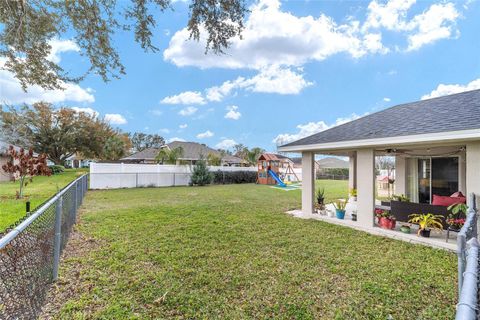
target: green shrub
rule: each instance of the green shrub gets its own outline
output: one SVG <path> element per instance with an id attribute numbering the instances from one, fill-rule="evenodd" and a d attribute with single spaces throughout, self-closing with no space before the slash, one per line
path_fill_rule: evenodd
<path id="1" fill-rule="evenodd" d="M 219 170 L 214 173 L 213 183 L 218 184 L 234 184 L 251 183 L 255 183 L 257 179 L 257 172 L 253 171 L 234 171 L 236 172 L 224 171 Z"/>
<path id="2" fill-rule="evenodd" d="M 51 169 L 52 174 L 59 174 L 64 172 L 65 171 L 65 167 L 60 165 L 51 165 L 50 167 L 49 165 L 50 171 Z"/>
<path id="3" fill-rule="evenodd" d="M 211 183 L 213 178 L 213 175 L 209 170 L 206 164 L 206 161 L 202 160 L 198 160 L 200 161 L 197 161 L 193 169 L 191 180 L 191 184 L 194 185 L 203 186 Z"/>

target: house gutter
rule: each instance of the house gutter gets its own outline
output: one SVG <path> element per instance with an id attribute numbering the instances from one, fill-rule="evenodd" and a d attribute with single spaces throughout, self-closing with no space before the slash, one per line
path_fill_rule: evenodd
<path id="1" fill-rule="evenodd" d="M 298 145 L 289 146 L 287 145 L 277 148 L 279 152 L 290 152 L 313 151 L 331 151 L 376 147 L 386 147 L 407 145 L 436 144 L 451 144 L 457 142 L 462 142 L 474 140 L 480 140 L 480 129 L 472 129 L 470 130 L 454 131 L 435 133 L 389 137 L 357 140 L 341 141 L 316 144 Z"/>

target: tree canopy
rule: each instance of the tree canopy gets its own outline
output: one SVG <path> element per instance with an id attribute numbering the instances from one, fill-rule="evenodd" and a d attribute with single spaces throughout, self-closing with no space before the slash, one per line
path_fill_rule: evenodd
<path id="1" fill-rule="evenodd" d="M 5 59 L 3 68 L 13 73 L 20 82 L 24 90 L 30 85 L 38 85 L 45 89 L 61 88 L 64 81 L 77 81 L 90 72 L 97 74 L 105 81 L 119 77 L 127 72 L 113 41 L 114 34 L 119 31 L 132 31 L 136 42 L 146 51 L 157 52 L 158 48 L 153 44 L 152 40 L 157 22 L 156 13 L 172 9 L 171 0 L 127 0 L 123 1 L 109 0 L 77 0 L 73 1 L 51 0 L 6 0 L 0 2 L 0 60 Z M 206 51 L 211 50 L 215 53 L 222 53 L 229 45 L 229 40 L 236 36 L 240 36 L 243 29 L 243 20 L 247 11 L 244 0 L 191 0 L 189 7 L 190 12 L 187 27 L 190 33 L 190 37 L 198 41 L 202 32 L 206 32 Z M 72 38 L 80 49 L 80 53 L 89 60 L 90 67 L 84 75 L 72 76 L 49 57 L 52 50 L 51 41 L 63 37 Z"/>
<path id="2" fill-rule="evenodd" d="M 0 127 L 8 143 L 30 148 L 39 153 L 45 153 L 51 161 L 57 164 L 62 164 L 69 157 L 77 153 L 81 154 L 86 157 L 97 158 L 102 158 L 105 146 L 108 139 L 121 133 L 111 128 L 109 124 L 95 116 L 82 112 L 78 112 L 68 107 L 55 108 L 52 104 L 40 102 L 31 106 L 25 105 L 18 108 L 12 107 L 0 110 Z"/>
<path id="3" fill-rule="evenodd" d="M 175 165 L 183 155 L 184 151 L 182 147 L 178 147 L 171 149 L 167 147 L 165 147 L 160 149 L 156 158 L 157 161 L 162 164 L 171 164 Z"/>
<path id="4" fill-rule="evenodd" d="M 165 144 L 165 142 L 164 138 L 157 134 L 147 134 L 140 132 L 135 132 L 131 137 L 131 141 L 133 149 L 138 152 L 150 148 L 157 148 L 157 149 L 161 147 Z"/>

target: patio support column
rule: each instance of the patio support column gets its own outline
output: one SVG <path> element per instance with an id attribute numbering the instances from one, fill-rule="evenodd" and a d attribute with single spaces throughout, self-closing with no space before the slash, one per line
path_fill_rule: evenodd
<path id="1" fill-rule="evenodd" d="M 302 210 L 303 214 L 312 214 L 314 207 L 314 198 L 315 172 L 314 159 L 315 157 L 313 152 L 302 152 Z"/>
<path id="2" fill-rule="evenodd" d="M 467 191 L 466 190 L 466 157 L 464 152 L 463 152 L 459 154 L 459 162 L 458 166 L 459 172 L 459 184 L 458 182 L 459 187 L 459 191 L 460 191 L 465 195 Z"/>
<path id="3" fill-rule="evenodd" d="M 406 185 L 407 187 L 406 178 L 406 161 L 405 157 L 403 157 L 396 155 L 395 158 L 395 187 L 394 194 L 401 194 L 405 195 L 407 194 L 407 190 Z"/>
<path id="4" fill-rule="evenodd" d="M 467 203 L 470 203 L 470 194 L 473 193 L 476 195 L 476 199 L 477 209 L 479 208 L 480 186 L 480 142 L 472 142 L 466 144 L 466 185 L 467 199 Z"/>
<path id="5" fill-rule="evenodd" d="M 357 151 L 357 191 L 358 195 L 357 200 L 357 217 L 359 225 L 366 227 L 373 227 L 374 225 L 375 192 L 375 153 L 374 149 L 361 149 Z"/>
<path id="6" fill-rule="evenodd" d="M 357 189 L 357 182 L 356 163 L 356 152 L 355 154 L 354 152 L 349 155 L 349 189 Z"/>

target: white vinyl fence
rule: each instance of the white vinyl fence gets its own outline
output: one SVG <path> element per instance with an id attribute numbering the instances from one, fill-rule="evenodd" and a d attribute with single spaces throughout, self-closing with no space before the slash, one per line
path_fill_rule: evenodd
<path id="1" fill-rule="evenodd" d="M 141 164 L 106 163 L 91 163 L 90 168 L 90 189 L 97 189 L 133 188 L 144 187 L 186 186 L 190 183 L 190 179 L 193 167 L 186 165 L 181 166 L 173 165 Z M 221 171 L 227 172 L 242 171 L 257 171 L 257 167 L 231 167 L 209 166 L 210 172 Z"/>

